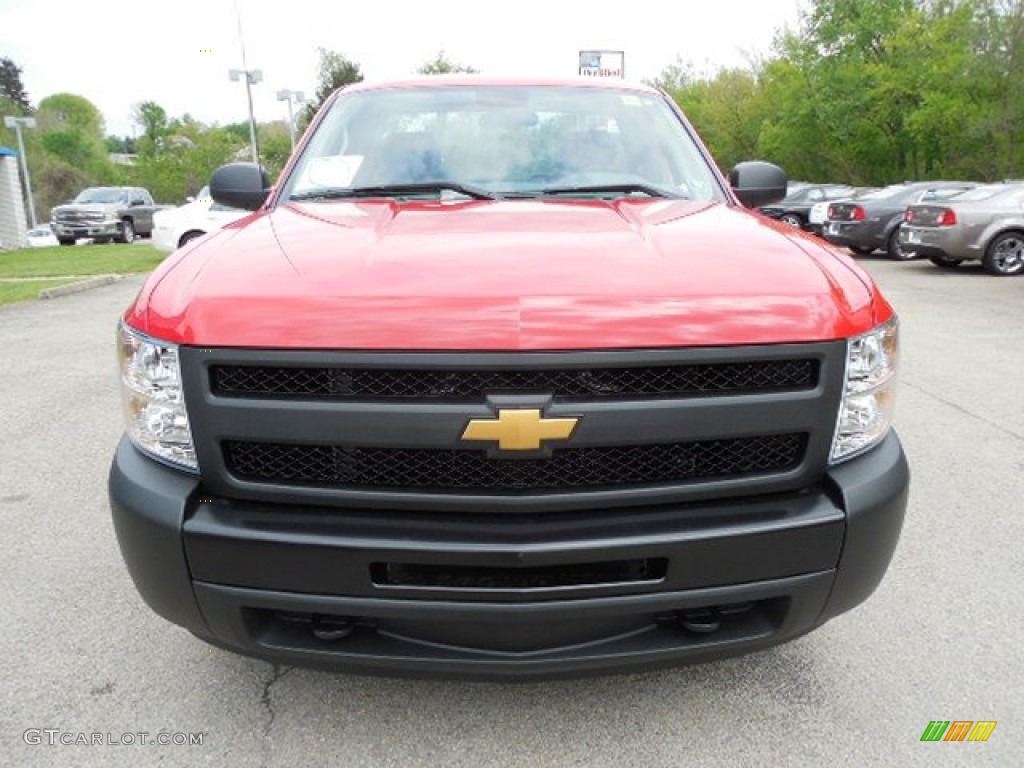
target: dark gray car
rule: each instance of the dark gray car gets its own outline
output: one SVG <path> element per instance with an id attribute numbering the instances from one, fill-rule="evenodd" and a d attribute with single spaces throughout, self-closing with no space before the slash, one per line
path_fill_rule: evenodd
<path id="1" fill-rule="evenodd" d="M 910 206 L 905 213 L 905 220 L 900 230 L 900 241 L 904 251 L 929 257 L 935 265 L 952 269 L 966 260 L 981 260 L 986 271 L 997 276 L 1024 274 L 1024 184 L 1002 184 L 979 187 L 939 204 L 922 204 Z"/>
<path id="2" fill-rule="evenodd" d="M 97 243 L 114 241 L 126 243 L 132 242 L 137 235 L 151 236 L 153 228 L 153 217 L 156 207 L 150 193 L 143 188 L 127 187 L 94 187 L 83 190 L 71 203 L 53 208 L 51 213 L 53 230 L 61 245 L 73 245 L 78 238 L 90 238 Z"/>
<path id="3" fill-rule="evenodd" d="M 917 203 L 945 199 L 977 186 L 974 182 L 955 182 L 932 181 L 891 185 L 862 196 L 855 200 L 835 202 L 830 205 L 822 236 L 833 244 L 845 246 L 856 254 L 867 254 L 883 248 L 891 258 L 898 259 L 914 258 L 914 253 L 903 252 L 899 238 L 899 230 L 907 207 Z"/>

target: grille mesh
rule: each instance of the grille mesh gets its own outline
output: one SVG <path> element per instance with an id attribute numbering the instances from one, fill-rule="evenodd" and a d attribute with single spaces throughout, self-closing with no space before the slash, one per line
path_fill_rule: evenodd
<path id="1" fill-rule="evenodd" d="M 817 383 L 818 363 L 811 359 L 742 362 L 620 368 L 481 370 L 422 370 L 230 365 L 212 366 L 211 383 L 214 392 L 222 396 L 245 397 L 389 399 L 396 398 L 478 400 L 491 393 L 540 392 L 558 397 L 622 397 L 775 391 L 813 388 Z"/>
<path id="2" fill-rule="evenodd" d="M 65 222 L 102 221 L 104 217 L 102 213 L 96 212 L 91 212 L 71 211 L 69 212 L 59 212 L 55 214 L 55 219 L 60 222 Z"/>
<path id="3" fill-rule="evenodd" d="M 434 490 L 439 492 L 465 490 L 544 490 L 665 483 L 783 471 L 794 467 L 801 461 L 807 437 L 800 433 L 672 444 L 559 449 L 546 459 L 491 459 L 484 452 L 472 450 L 391 449 L 317 445 L 300 445 L 226 440 L 223 446 L 227 468 L 240 479 L 267 483 L 337 487 Z"/>

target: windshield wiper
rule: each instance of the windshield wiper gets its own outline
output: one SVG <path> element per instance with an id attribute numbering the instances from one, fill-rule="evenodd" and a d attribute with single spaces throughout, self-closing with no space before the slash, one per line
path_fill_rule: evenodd
<path id="1" fill-rule="evenodd" d="M 320 200 L 354 198 L 387 197 L 403 197 L 452 191 L 477 200 L 495 200 L 500 199 L 499 195 L 473 185 L 454 181 L 428 182 L 373 186 L 324 188 L 309 190 L 291 195 L 289 200 Z"/>
<path id="2" fill-rule="evenodd" d="M 580 195 L 620 194 L 624 196 L 635 193 L 641 193 L 653 198 L 665 198 L 682 199 L 686 196 L 667 189 L 641 182 L 629 182 L 616 184 L 555 187 L 544 188 L 533 194 L 540 196 L 549 195 L 553 196 L 582 194 Z"/>

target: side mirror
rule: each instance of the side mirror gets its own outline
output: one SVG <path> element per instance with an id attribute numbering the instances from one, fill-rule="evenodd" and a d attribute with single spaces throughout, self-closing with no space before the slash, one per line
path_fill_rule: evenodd
<path id="1" fill-rule="evenodd" d="M 253 163 L 233 163 L 221 167 L 214 171 L 210 181 L 210 192 L 214 202 L 231 207 L 252 211 L 257 210 L 263 205 L 270 191 L 270 180 L 265 170 Z"/>
<path id="2" fill-rule="evenodd" d="M 737 197 L 747 208 L 756 208 L 776 202 L 785 198 L 787 191 L 787 176 L 781 168 L 773 164 L 761 161 L 748 161 L 737 164 L 729 174 L 729 183 Z"/>

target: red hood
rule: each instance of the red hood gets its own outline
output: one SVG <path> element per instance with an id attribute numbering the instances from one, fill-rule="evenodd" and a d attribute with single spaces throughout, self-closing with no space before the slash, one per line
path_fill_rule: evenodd
<path id="1" fill-rule="evenodd" d="M 429 350 L 528 350 L 655 347 L 812 341 L 842 338 L 871 328 L 892 310 L 869 290 L 870 280 L 849 260 L 838 257 L 818 242 L 726 205 L 682 201 L 623 200 L 617 203 L 594 201 L 524 201 L 396 204 L 388 201 L 334 202 L 285 206 L 229 228 L 176 256 L 152 277 L 128 317 L 133 326 L 161 339 L 206 346 Z"/>

